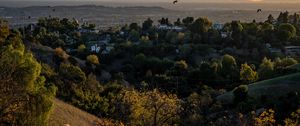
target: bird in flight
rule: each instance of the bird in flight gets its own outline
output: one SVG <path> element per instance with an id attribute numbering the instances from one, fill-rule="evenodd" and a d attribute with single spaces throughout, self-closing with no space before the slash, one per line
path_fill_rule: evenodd
<path id="1" fill-rule="evenodd" d="M 257 12 L 257 13 L 262 12 L 262 9 L 258 9 Z"/>
<path id="2" fill-rule="evenodd" d="M 178 2 L 178 0 L 174 0 L 173 3 L 173 4 L 177 4 Z"/>

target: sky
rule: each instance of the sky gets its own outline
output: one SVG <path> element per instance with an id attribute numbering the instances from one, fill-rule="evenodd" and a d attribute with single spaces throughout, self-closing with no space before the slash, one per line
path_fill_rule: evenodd
<path id="1" fill-rule="evenodd" d="M 227 2 L 238 2 L 238 3 L 242 2 L 259 3 L 290 3 L 300 2 L 300 0 L 180 0 L 178 1 L 185 2 L 200 2 L 198 3 L 205 2 L 222 2 L 220 3 Z M 87 1 L 97 1 L 114 2 L 143 2 L 141 3 L 148 2 L 168 2 L 173 0 L 0 0 L 1 1 L 40 1 L 38 2 L 47 1 L 78 1 L 82 2 Z"/>

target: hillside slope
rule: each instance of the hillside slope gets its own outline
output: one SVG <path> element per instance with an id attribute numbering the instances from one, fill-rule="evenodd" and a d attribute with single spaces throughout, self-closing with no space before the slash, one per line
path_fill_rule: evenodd
<path id="1" fill-rule="evenodd" d="M 287 67 L 287 68 L 296 70 L 300 71 L 300 63 L 298 64 L 297 64 Z"/>
<path id="2" fill-rule="evenodd" d="M 67 124 L 71 125 L 72 126 L 95 126 L 96 122 L 101 122 L 101 120 L 95 116 L 94 116 L 83 111 L 75 107 L 57 99 L 54 99 L 54 110 L 53 110 L 51 115 L 50 116 L 48 125 L 51 126 L 63 126 Z"/>
<path id="3" fill-rule="evenodd" d="M 271 98 L 276 98 L 284 95 L 290 92 L 300 92 L 300 73 L 296 73 L 294 74 L 288 75 L 267 80 L 258 82 L 248 85 L 249 89 L 249 93 L 248 91 L 249 96 L 256 98 L 258 98 L 263 95 L 268 97 Z M 228 103 L 232 102 L 234 97 L 232 91 L 230 91 L 218 97 L 217 99 L 223 103 Z"/>

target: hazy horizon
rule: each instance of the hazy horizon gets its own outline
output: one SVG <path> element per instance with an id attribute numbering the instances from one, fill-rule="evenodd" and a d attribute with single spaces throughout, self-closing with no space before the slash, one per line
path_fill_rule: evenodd
<path id="1" fill-rule="evenodd" d="M 153 0 L 149 1 L 143 0 L 0 0 L 0 2 L 23 2 L 27 1 L 31 2 L 114 2 L 119 3 L 117 2 L 124 3 L 122 2 L 129 3 L 136 3 L 134 2 L 143 3 L 153 3 L 157 2 L 162 3 L 171 2 L 174 0 Z M 229 3 L 227 2 L 232 3 L 300 3 L 300 1 L 298 0 L 179 0 L 179 2 L 184 3 Z"/>
<path id="2" fill-rule="evenodd" d="M 297 3 L 291 3 L 287 2 L 277 3 L 283 0 L 262 0 L 259 2 L 248 2 L 251 1 L 259 1 L 261 0 L 212 0 L 208 2 L 207 0 L 200 0 L 196 3 L 192 2 L 196 0 L 179 0 L 179 3 L 175 5 L 171 3 L 174 0 L 162 0 L 160 1 L 156 0 L 152 0 L 148 2 L 144 1 L 134 0 L 54 0 L 56 1 L 48 0 L 27 0 L 23 1 L 17 0 L 0 0 L 0 7 L 18 7 L 41 6 L 71 6 L 88 5 L 92 5 L 114 7 L 137 6 L 154 6 L 161 7 L 169 9 L 178 10 L 255 10 L 259 8 L 267 11 L 288 11 L 299 12 L 300 1 Z M 288 0 L 291 2 L 296 2 L 296 0 Z M 223 2 L 228 1 L 230 2 Z"/>

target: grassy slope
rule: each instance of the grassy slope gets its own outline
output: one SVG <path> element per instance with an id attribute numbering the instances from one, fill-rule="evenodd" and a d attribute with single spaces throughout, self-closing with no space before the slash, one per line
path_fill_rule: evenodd
<path id="1" fill-rule="evenodd" d="M 50 116 L 49 122 L 49 126 L 64 126 L 64 124 L 69 124 L 72 126 L 93 126 L 95 125 L 95 121 L 96 122 L 102 121 L 100 119 L 77 108 L 64 102 L 57 99 L 54 99 L 54 105 L 55 103 L 54 109 L 51 115 Z"/>
<path id="2" fill-rule="evenodd" d="M 300 64 L 296 64 L 288 67 L 286 68 L 294 69 L 300 71 Z"/>
<path id="3" fill-rule="evenodd" d="M 262 95 L 264 95 L 275 98 L 286 94 L 292 91 L 296 91 L 300 92 L 300 73 L 297 73 L 293 74 L 280 77 L 275 78 L 268 80 L 257 82 L 249 85 L 249 95 L 253 97 L 258 98 Z M 230 103 L 233 99 L 233 95 L 232 91 L 231 91 L 222 95 L 217 98 L 218 100 L 224 103 Z"/>

